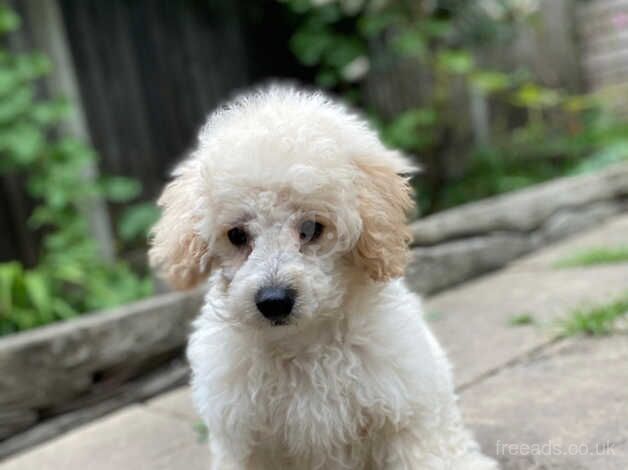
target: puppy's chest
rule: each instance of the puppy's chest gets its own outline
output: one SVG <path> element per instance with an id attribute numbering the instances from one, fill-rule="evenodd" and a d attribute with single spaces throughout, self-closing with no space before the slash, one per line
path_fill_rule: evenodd
<path id="1" fill-rule="evenodd" d="M 330 448 L 363 441 L 384 423 L 385 417 L 383 402 L 385 397 L 375 389 L 368 386 L 369 381 L 359 358 L 349 355 L 331 353 L 313 357 L 287 359 L 275 362 L 274 369 L 266 371 L 258 396 L 251 403 L 257 434 L 262 441 L 272 441 L 276 444 L 293 448 L 304 442 L 312 443 L 313 447 Z"/>

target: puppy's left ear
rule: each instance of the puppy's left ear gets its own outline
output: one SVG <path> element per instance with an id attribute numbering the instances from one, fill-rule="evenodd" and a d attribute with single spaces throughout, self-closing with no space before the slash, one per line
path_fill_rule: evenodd
<path id="1" fill-rule="evenodd" d="M 356 158 L 354 162 L 359 172 L 357 184 L 359 210 L 362 221 L 362 231 L 353 251 L 354 262 L 375 281 L 386 281 L 403 275 L 407 261 L 409 244 L 411 240 L 411 232 L 407 223 L 407 215 L 414 206 L 413 194 L 409 181 L 409 175 L 416 173 L 419 169 L 412 164 L 399 152 L 388 150 L 375 157 Z"/>

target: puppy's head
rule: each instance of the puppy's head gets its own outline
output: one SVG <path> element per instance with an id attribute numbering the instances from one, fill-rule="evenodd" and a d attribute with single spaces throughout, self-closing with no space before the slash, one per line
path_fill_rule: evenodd
<path id="1" fill-rule="evenodd" d="M 212 274 L 212 283 L 220 298 L 216 303 L 226 321 L 257 328 L 281 325 L 306 325 L 314 319 L 336 314 L 356 286 L 376 282 L 384 282 L 403 274 L 410 235 L 406 223 L 406 214 L 413 204 L 409 186 L 402 174 L 412 171 L 412 166 L 397 152 L 385 148 L 365 122 L 322 95 L 281 88 L 272 89 L 239 98 L 212 115 L 200 134 L 198 148 L 177 169 L 158 202 L 164 212 L 153 230 L 150 262 L 177 289 L 191 288 Z"/>

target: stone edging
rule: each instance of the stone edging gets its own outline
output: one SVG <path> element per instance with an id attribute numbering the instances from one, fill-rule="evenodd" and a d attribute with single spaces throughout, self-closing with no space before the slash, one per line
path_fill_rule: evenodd
<path id="1" fill-rule="evenodd" d="M 628 164 L 618 164 L 596 173 L 560 179 L 508 194 L 458 207 L 415 222 L 412 226 L 414 241 L 411 261 L 406 276 L 408 284 L 416 290 L 425 294 L 433 293 L 481 274 L 501 267 L 519 256 L 596 225 L 615 214 L 628 210 Z"/>
<path id="2" fill-rule="evenodd" d="M 190 322 L 197 314 L 203 297 L 200 292 L 189 293 L 171 293 L 158 296 L 104 312 L 99 312 L 0 339 L 0 440 L 0 458 L 21 448 L 12 436 L 41 422 L 72 414 L 79 410 L 116 397 L 122 386 L 138 376 L 172 361 L 173 357 L 179 356 L 187 336 Z M 126 390 L 125 395 L 146 398 L 145 394 Z M 25 443 L 32 444 L 39 442 L 31 434 Z M 177 384 L 161 381 L 161 388 Z M 155 393 L 163 391 L 158 387 L 147 388 Z"/>

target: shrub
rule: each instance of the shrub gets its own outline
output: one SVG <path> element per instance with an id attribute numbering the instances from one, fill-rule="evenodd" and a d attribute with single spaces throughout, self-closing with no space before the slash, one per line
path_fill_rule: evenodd
<path id="1" fill-rule="evenodd" d="M 628 133 L 625 125 L 602 111 L 596 96 L 575 96 L 537 84 L 525 70 L 502 71 L 479 65 L 474 52 L 486 45 L 507 43 L 516 33 L 517 23 L 534 17 L 538 2 L 503 1 L 499 2 L 469 2 L 461 0 L 440 0 L 432 2 L 409 2 L 401 0 L 283 0 L 297 17 L 297 26 L 290 44 L 295 55 L 303 64 L 315 68 L 318 84 L 342 94 L 351 102 L 366 109 L 388 144 L 418 156 L 425 171 L 416 184 L 422 212 L 429 213 L 472 200 L 519 188 L 569 173 L 593 170 L 628 157 Z M 409 72 L 417 87 L 409 94 L 407 105 L 399 109 L 378 109 L 365 92 L 378 79 Z M 477 97 L 498 114 L 493 119 L 506 128 L 501 131 L 494 124 L 490 141 L 471 144 L 469 134 L 461 143 L 460 130 L 472 128 L 469 111 L 460 109 L 461 95 L 464 102 Z M 389 90 L 392 95 L 404 97 L 408 90 Z M 516 127 L 507 124 L 514 119 Z"/>
<path id="2" fill-rule="evenodd" d="M 26 190 L 36 203 L 29 221 L 30 227 L 43 233 L 38 265 L 28 270 L 16 261 L 0 263 L 0 334 L 5 334 L 72 317 L 84 312 L 118 305 L 151 294 L 152 284 L 148 277 L 136 275 L 123 261 L 109 263 L 102 259 L 84 216 L 85 204 L 90 198 L 103 197 L 113 202 L 123 202 L 134 198 L 140 190 L 139 183 L 123 177 L 88 179 L 83 175 L 96 160 L 96 154 L 84 144 L 68 137 L 59 136 L 56 127 L 69 110 L 69 106 L 61 100 L 44 100 L 37 96 L 37 81 L 49 71 L 50 65 L 43 55 L 32 53 L 16 54 L 6 48 L 0 48 L 0 174 L 19 175 L 26 182 Z M 0 35 L 6 35 L 19 27 L 19 17 L 5 5 L 0 5 Z M 132 234 L 138 231 L 137 223 L 126 230 Z"/>

